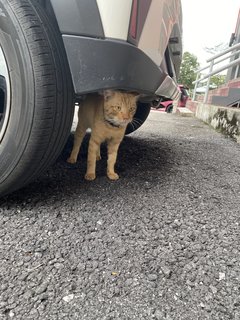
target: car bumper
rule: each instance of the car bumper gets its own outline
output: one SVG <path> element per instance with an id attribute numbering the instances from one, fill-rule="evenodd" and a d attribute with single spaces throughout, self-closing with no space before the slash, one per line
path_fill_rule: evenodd
<path id="1" fill-rule="evenodd" d="M 178 96 L 178 91 L 177 86 L 173 80 L 143 52 L 136 47 L 124 41 L 109 39 L 100 39 L 81 36 L 63 35 L 63 39 L 68 59 L 74 87 L 76 95 L 80 95 L 109 88 L 140 92 L 146 95 L 163 95 L 173 99 Z"/>

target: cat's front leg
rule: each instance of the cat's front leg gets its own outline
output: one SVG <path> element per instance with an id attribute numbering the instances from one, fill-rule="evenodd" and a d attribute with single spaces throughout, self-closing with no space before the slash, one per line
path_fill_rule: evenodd
<path id="1" fill-rule="evenodd" d="M 99 154 L 100 143 L 97 141 L 92 137 L 91 136 L 89 143 L 88 153 L 87 166 L 87 171 L 85 175 L 85 179 L 91 181 L 95 179 L 96 177 L 96 163 L 98 152 Z"/>
<path id="2" fill-rule="evenodd" d="M 100 144 L 97 152 L 97 156 L 96 160 L 99 161 L 101 160 L 101 153 L 100 149 L 101 145 Z"/>
<path id="3" fill-rule="evenodd" d="M 115 172 L 115 164 L 116 162 L 118 149 L 121 142 L 122 141 L 111 139 L 108 143 L 108 152 L 107 171 L 107 175 L 110 180 L 117 180 L 119 179 L 119 175 Z"/>

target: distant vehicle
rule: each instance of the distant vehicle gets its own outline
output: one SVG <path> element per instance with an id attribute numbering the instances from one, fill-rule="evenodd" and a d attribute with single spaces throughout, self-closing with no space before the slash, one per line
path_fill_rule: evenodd
<path id="1" fill-rule="evenodd" d="M 153 103 L 153 108 L 157 109 L 157 110 L 165 112 L 170 113 L 173 111 L 173 100 L 165 99 L 160 100 L 159 98 L 159 100 L 155 100 Z M 181 92 L 181 94 L 178 103 L 178 107 L 186 107 L 187 99 L 188 101 L 189 97 L 188 88 L 183 85 L 180 84 L 178 87 Z"/>
<path id="2" fill-rule="evenodd" d="M 161 100 L 156 100 L 154 101 L 153 101 L 152 105 L 153 109 L 155 109 L 159 111 L 170 113 L 172 113 L 173 109 L 173 100 L 165 100 L 165 101 L 163 100 L 159 101 Z"/>
<path id="3" fill-rule="evenodd" d="M 179 94 L 176 81 L 182 58 L 182 12 L 180 0 L 108 0 L 0 0 L 0 160 L 0 197 L 24 186 L 35 179 L 55 161 L 61 152 L 70 133 L 74 110 L 74 102 L 86 94 L 107 89 L 115 89 L 141 93 L 141 97 L 135 117 L 137 126 L 128 126 L 126 133 L 130 133 L 137 129 L 147 119 L 153 99 L 164 96 L 174 100 Z"/>

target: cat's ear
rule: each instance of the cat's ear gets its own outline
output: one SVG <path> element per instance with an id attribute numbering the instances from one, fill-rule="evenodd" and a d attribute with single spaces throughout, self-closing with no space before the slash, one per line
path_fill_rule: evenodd
<path id="1" fill-rule="evenodd" d="M 104 89 L 103 94 L 105 101 L 107 101 L 112 97 L 114 96 L 114 91 L 109 89 L 106 90 L 105 91 Z"/>

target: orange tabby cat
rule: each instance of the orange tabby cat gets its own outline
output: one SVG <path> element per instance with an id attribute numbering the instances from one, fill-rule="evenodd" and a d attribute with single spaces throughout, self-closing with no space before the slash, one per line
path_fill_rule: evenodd
<path id="1" fill-rule="evenodd" d="M 110 90 L 105 90 L 103 96 L 95 94 L 88 95 L 86 99 L 80 104 L 78 114 L 78 123 L 74 138 L 74 145 L 70 156 L 67 161 L 70 163 L 76 163 L 82 141 L 88 128 L 91 128 L 91 137 L 89 143 L 87 165 L 87 171 L 85 175 L 85 180 L 94 180 L 96 177 L 96 160 L 101 160 L 100 149 L 100 144 L 106 140 L 108 148 L 107 175 L 110 180 L 117 180 L 119 177 L 114 168 L 117 157 L 118 148 L 124 136 L 127 125 L 131 122 L 136 111 L 136 103 L 138 98 L 136 94 Z"/>

